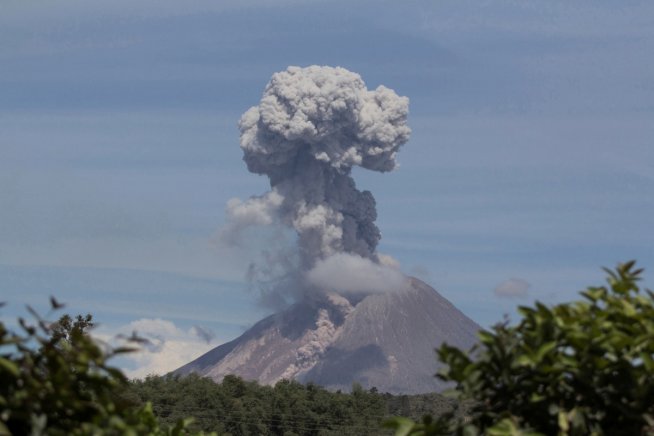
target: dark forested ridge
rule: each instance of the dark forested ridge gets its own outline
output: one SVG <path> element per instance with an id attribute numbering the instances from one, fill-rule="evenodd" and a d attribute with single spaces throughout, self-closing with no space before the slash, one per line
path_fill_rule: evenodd
<path id="1" fill-rule="evenodd" d="M 151 402 L 155 414 L 163 424 L 171 424 L 185 417 L 192 417 L 196 420 L 190 425 L 197 430 L 214 431 L 219 434 L 242 435 L 368 435 L 393 434 L 388 430 L 381 429 L 381 424 L 385 418 L 395 415 L 409 416 L 417 420 L 426 413 L 437 416 L 457 408 L 457 403 L 438 394 L 402 395 L 381 394 L 374 389 L 365 390 L 355 384 L 350 393 L 331 392 L 317 385 L 284 380 L 273 386 L 265 386 L 233 376 L 227 376 L 220 384 L 193 374 L 185 377 L 167 376 L 152 376 L 131 382 L 127 395 L 131 401 L 139 403 Z"/>

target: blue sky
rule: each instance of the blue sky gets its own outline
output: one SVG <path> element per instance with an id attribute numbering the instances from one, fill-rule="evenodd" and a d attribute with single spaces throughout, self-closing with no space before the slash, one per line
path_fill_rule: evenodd
<path id="1" fill-rule="evenodd" d="M 2 1 L 0 7 L 0 299 L 10 302 L 2 318 L 15 318 L 26 302 L 44 308 L 50 294 L 68 302 L 70 312 L 92 312 L 108 334 L 150 322 L 153 331 L 164 324 L 177 347 L 163 348 L 130 366 L 154 369 L 173 352 L 185 357 L 233 337 L 266 313 L 252 304 L 243 277 L 250 254 L 221 246 L 217 240 L 227 199 L 264 193 L 268 181 L 247 172 L 238 145 L 237 118 L 257 102 L 271 74 L 292 65 L 338 65 L 360 73 L 370 89 L 383 84 L 410 98 L 411 139 L 399 153 L 400 168 L 388 175 L 355 170 L 357 185 L 374 192 L 383 236 L 379 250 L 398 259 L 405 271 L 423 278 L 482 326 L 489 326 L 517 306 L 537 299 L 551 303 L 573 299 L 581 288 L 604 280 L 600 267 L 635 258 L 650 272 L 654 267 L 654 194 L 654 4 L 646 1 L 238 1 Z M 499 298 L 495 288 L 513 278 L 530 284 L 522 298 Z M 209 345 L 194 335 L 194 325 L 216 333 Z"/>

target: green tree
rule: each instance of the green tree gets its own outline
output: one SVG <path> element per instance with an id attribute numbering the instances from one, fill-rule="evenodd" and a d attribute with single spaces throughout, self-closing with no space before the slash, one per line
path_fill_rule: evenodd
<path id="1" fill-rule="evenodd" d="M 85 331 L 93 325 L 91 315 L 74 320 L 64 315 L 56 324 L 48 323 L 30 308 L 35 318 L 33 324 L 19 318 L 20 331 L 12 332 L 0 321 L 0 436 L 17 435 L 186 435 L 189 421 L 181 420 L 173 427 L 161 428 L 149 404 L 137 407 L 121 398 L 121 392 L 127 387 L 127 380 L 121 371 L 108 365 L 107 360 L 118 354 L 131 351 L 130 347 L 104 351 Z M 52 299 L 53 309 L 61 306 Z"/>
<path id="2" fill-rule="evenodd" d="M 504 323 L 480 334 L 480 343 L 469 353 L 444 344 L 437 352 L 439 357 L 448 367 L 438 375 L 444 380 L 457 383 L 455 391 L 462 399 L 473 399 L 475 403 L 467 420 L 453 421 L 444 418 L 417 423 L 401 418 L 388 422 L 398 435 L 436 435 L 451 432 L 468 435 L 484 434 L 495 435 L 627 435 L 654 434 L 654 294 L 638 286 L 642 270 L 634 269 L 634 261 L 618 265 L 615 271 L 608 270 L 608 286 L 590 287 L 581 293 L 583 300 L 551 307 L 537 302 L 534 307 L 520 307 L 521 320 L 515 327 Z"/>
<path id="3" fill-rule="evenodd" d="M 91 313 L 84 316 L 78 315 L 74 318 L 67 314 L 65 314 L 60 317 L 58 321 L 49 326 L 50 336 L 53 341 L 67 341 L 69 342 L 74 339 L 86 335 L 95 325 Z"/>

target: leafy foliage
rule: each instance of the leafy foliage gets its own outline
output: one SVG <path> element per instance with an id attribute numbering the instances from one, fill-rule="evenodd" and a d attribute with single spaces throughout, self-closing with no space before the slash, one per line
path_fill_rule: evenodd
<path id="1" fill-rule="evenodd" d="M 127 387 L 127 380 L 119 370 L 108 365 L 106 360 L 118 354 L 131 351 L 128 347 L 105 351 L 85 333 L 93 325 L 92 316 L 72 318 L 66 315 L 54 324 L 48 323 L 33 310 L 28 308 L 36 318 L 33 324 L 19 318 L 20 332 L 11 332 L 0 321 L 0 435 L 152 435 L 187 435 L 188 420 L 179 420 L 173 427 L 160 427 L 150 405 L 146 403 L 138 407 L 119 395 Z M 52 309 L 62 306 L 52 298 Z"/>
<path id="2" fill-rule="evenodd" d="M 538 303 L 533 307 L 520 307 L 522 319 L 515 327 L 505 323 L 480 333 L 480 344 L 469 353 L 447 345 L 440 347 L 437 354 L 448 367 L 439 375 L 443 380 L 457 382 L 456 390 L 461 397 L 475 399 L 475 404 L 466 420 L 419 424 L 400 419 L 388 423 L 400 435 L 438 435 L 449 431 L 467 435 L 483 434 L 496 435 L 625 435 L 654 434 L 654 293 L 638 287 L 641 271 L 634 268 L 634 261 L 617 266 L 615 271 L 608 270 L 608 286 L 591 287 L 581 293 L 583 300 L 551 307 Z"/>
<path id="3" fill-rule="evenodd" d="M 74 318 L 67 314 L 65 314 L 60 317 L 58 321 L 49 325 L 50 337 L 55 342 L 59 342 L 64 341 L 69 342 L 77 339 L 89 332 L 95 325 L 91 314 L 87 314 L 86 316 L 78 315 Z"/>

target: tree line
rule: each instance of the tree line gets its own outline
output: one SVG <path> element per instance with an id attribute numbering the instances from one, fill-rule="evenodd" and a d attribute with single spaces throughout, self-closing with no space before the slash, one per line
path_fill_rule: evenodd
<path id="1" fill-rule="evenodd" d="M 136 404 L 151 403 L 153 412 L 163 424 L 172 424 L 185 417 L 195 418 L 191 430 L 215 431 L 219 434 L 238 435 L 278 435 L 283 436 L 306 435 L 367 435 L 394 434 L 391 430 L 381 429 L 381 423 L 389 417 L 402 414 L 419 420 L 426 412 L 439 416 L 445 413 L 456 413 L 458 402 L 435 393 L 422 395 L 392 395 L 388 393 L 380 393 L 375 389 L 366 390 L 356 383 L 350 392 L 332 392 L 312 383 L 304 384 L 284 379 L 273 386 L 266 386 L 234 376 L 227 376 L 219 383 L 192 374 L 187 376 L 151 376 L 131 382 L 126 396 Z"/>

